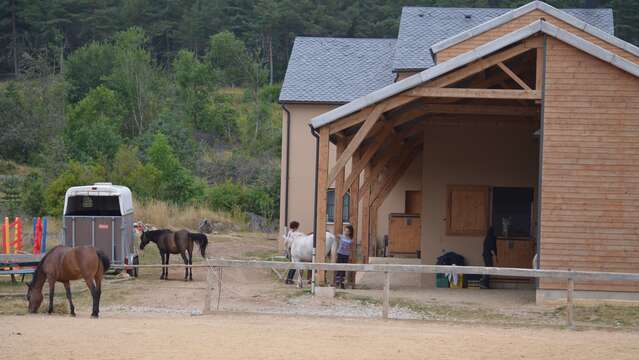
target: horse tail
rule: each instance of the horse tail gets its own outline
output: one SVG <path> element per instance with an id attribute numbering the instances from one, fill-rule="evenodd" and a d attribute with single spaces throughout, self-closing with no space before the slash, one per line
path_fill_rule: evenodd
<path id="1" fill-rule="evenodd" d="M 201 254 L 203 258 L 206 258 L 206 248 L 208 244 L 208 238 L 205 234 L 199 233 L 189 233 L 189 238 L 197 243 L 199 247 Z"/>
<path id="2" fill-rule="evenodd" d="M 111 264 L 110 260 L 107 256 L 102 250 L 96 249 L 96 251 L 97 255 L 101 262 L 103 266 L 103 273 L 107 271 L 109 268 Z"/>

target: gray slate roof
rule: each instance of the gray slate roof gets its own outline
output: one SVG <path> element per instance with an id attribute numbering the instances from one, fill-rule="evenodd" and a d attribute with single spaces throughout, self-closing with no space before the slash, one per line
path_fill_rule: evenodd
<path id="1" fill-rule="evenodd" d="M 447 8 L 425 7 L 404 7 L 402 11 L 398 39 L 365 39 L 341 38 L 297 37 L 294 44 L 279 99 L 283 103 L 303 102 L 320 103 L 346 103 L 393 83 L 395 78 L 394 72 L 405 70 L 422 70 L 435 65 L 429 48 L 434 44 L 504 14 L 513 9 L 503 8 Z M 611 9 L 562 9 L 567 13 L 610 34 L 614 33 L 613 13 Z"/>
<path id="2" fill-rule="evenodd" d="M 392 71 L 391 63 L 396 41 L 395 39 L 369 39 L 296 37 L 280 95 L 280 102 L 304 102 L 345 103 L 383 87 L 393 83 L 395 76 Z"/>
<path id="3" fill-rule="evenodd" d="M 427 7 L 404 7 L 402 12 L 397 44 L 393 58 L 393 71 L 412 70 L 422 70 L 435 65 L 429 48 L 434 44 L 504 14 L 513 9 L 503 8 L 449 8 Z M 560 9 L 567 13 L 610 34 L 614 34 L 614 26 L 612 9 Z"/>

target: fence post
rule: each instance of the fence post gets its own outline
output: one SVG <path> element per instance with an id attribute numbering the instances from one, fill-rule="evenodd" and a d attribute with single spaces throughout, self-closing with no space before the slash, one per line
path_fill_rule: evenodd
<path id="1" fill-rule="evenodd" d="M 571 278 L 568 279 L 567 296 L 567 324 L 570 329 L 575 329 L 574 318 L 574 305 L 573 301 L 574 293 L 574 280 Z"/>
<path id="2" fill-rule="evenodd" d="M 224 268 L 220 267 L 218 269 L 218 295 L 216 307 L 216 311 L 219 311 L 220 303 L 221 299 L 222 283 L 222 273 L 223 269 Z"/>
<path id="3" fill-rule="evenodd" d="M 213 280 L 211 268 L 209 268 L 211 267 L 207 268 L 207 280 L 206 284 L 205 297 L 204 306 L 202 312 L 203 314 L 207 314 L 211 312 L 211 300 Z"/>
<path id="4" fill-rule="evenodd" d="M 382 315 L 384 319 L 388 319 L 389 317 L 389 305 L 390 299 L 389 301 L 390 293 L 390 272 L 386 271 L 385 273 L 384 271 L 384 281 L 383 302 L 383 313 Z"/>

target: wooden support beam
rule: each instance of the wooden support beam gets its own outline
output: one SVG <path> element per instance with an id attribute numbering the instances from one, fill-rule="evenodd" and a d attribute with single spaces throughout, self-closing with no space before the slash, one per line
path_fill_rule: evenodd
<path id="1" fill-rule="evenodd" d="M 367 107 L 358 112 L 345 117 L 337 121 L 330 124 L 329 126 L 331 134 L 337 133 L 343 130 L 356 125 L 364 121 L 372 111 L 374 107 Z"/>
<path id="2" fill-rule="evenodd" d="M 410 91 L 410 95 L 425 97 L 443 97 L 466 98 L 493 99 L 513 99 L 532 100 L 539 99 L 540 95 L 535 91 L 529 90 L 483 89 L 451 88 L 417 88 Z"/>
<path id="3" fill-rule="evenodd" d="M 328 177 L 328 184 L 332 183 L 335 179 L 339 170 L 344 168 L 347 162 L 352 156 L 362 142 L 367 136 L 380 117 L 384 113 L 385 104 L 382 103 L 375 106 L 372 112 L 367 116 L 365 121 L 350 142 L 342 154 L 338 158 L 334 167 L 330 171 Z"/>
<path id="4" fill-rule="evenodd" d="M 381 197 L 385 198 L 388 194 L 401 178 L 421 149 L 421 142 L 415 145 L 403 150 L 400 156 L 387 171 L 387 175 L 383 183 L 371 184 L 372 186 L 370 200 L 374 203 Z"/>
<path id="5" fill-rule="evenodd" d="M 359 179 L 360 174 L 366 165 L 382 146 L 387 138 L 392 134 L 392 126 L 383 128 L 375 138 L 373 143 L 365 150 L 358 162 L 352 162 L 351 171 L 348 177 L 345 181 L 345 185 L 342 190 L 342 196 L 346 190 L 352 186 L 356 179 Z M 340 194 L 337 190 L 335 194 Z"/>
<path id="6" fill-rule="evenodd" d="M 360 230 L 361 236 L 361 245 L 362 259 L 364 263 L 368 263 L 369 254 L 370 234 L 370 185 L 361 187 L 359 191 L 362 198 L 362 225 Z"/>
<path id="7" fill-rule="evenodd" d="M 530 49 L 525 43 L 521 43 L 506 50 L 476 61 L 460 69 L 458 69 L 446 75 L 444 75 L 424 85 L 427 87 L 444 87 L 462 80 L 468 77 L 493 66 L 500 62 L 502 62 L 530 50 Z"/>
<path id="8" fill-rule="evenodd" d="M 318 189 L 317 202 L 317 217 L 316 252 L 316 262 L 321 263 L 325 262 L 326 236 L 327 212 L 327 193 L 330 182 L 328 182 L 329 148 L 329 141 L 330 131 L 328 127 L 320 127 L 319 150 L 319 158 L 317 178 Z M 325 282 L 325 271 L 318 271 L 316 280 L 320 285 Z"/>
<path id="9" fill-rule="evenodd" d="M 541 94 L 543 89 L 543 85 L 544 79 L 543 80 L 544 66 L 544 49 L 542 48 L 537 48 L 536 51 L 536 82 L 535 86 L 536 90 L 539 94 Z"/>
<path id="10" fill-rule="evenodd" d="M 509 68 L 502 62 L 500 62 L 497 64 L 502 71 L 503 71 L 523 89 L 526 90 L 532 90 L 522 79 Z"/>
<path id="11" fill-rule="evenodd" d="M 335 198 L 334 226 L 334 232 L 336 236 L 342 233 L 343 221 L 342 222 L 343 212 L 343 198 L 345 191 L 345 186 L 344 182 L 345 178 L 345 169 L 343 168 L 338 171 L 335 182 L 335 190 L 334 194 Z M 336 156 L 339 157 L 343 153 L 346 146 L 345 141 L 338 141 L 336 148 Z M 336 254 L 331 254 L 331 259 L 333 263 L 334 261 L 333 257 L 336 257 Z"/>

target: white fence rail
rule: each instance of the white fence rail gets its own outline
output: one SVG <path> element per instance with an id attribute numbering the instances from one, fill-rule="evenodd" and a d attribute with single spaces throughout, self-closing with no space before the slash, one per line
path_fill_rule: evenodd
<path id="1" fill-rule="evenodd" d="M 222 273 L 224 268 L 244 268 L 278 270 L 294 269 L 299 270 L 328 271 L 381 272 L 385 274 L 383 301 L 383 317 L 387 320 L 389 311 L 390 285 L 390 273 L 419 273 L 428 274 L 443 273 L 488 275 L 512 277 L 523 277 L 566 280 L 567 302 L 567 323 L 569 327 L 574 328 L 573 310 L 574 286 L 574 281 L 594 280 L 599 281 L 639 281 L 639 273 L 596 272 L 591 271 L 554 270 L 465 266 L 425 265 L 379 264 L 322 263 L 297 263 L 278 261 L 239 260 L 216 258 L 206 258 L 207 263 L 190 265 L 177 264 L 161 265 L 157 264 L 149 265 L 115 265 L 111 267 L 117 269 L 148 268 L 181 268 L 185 267 L 200 268 L 208 268 L 207 277 L 207 289 L 205 296 L 203 313 L 211 312 L 212 291 L 215 279 L 213 269 L 217 270 L 218 299 L 216 309 L 219 309 L 222 287 Z M 0 263 L 9 263 L 15 255 L 4 256 L 0 254 Z M 28 256 L 19 256 L 20 261 L 25 261 Z"/>

